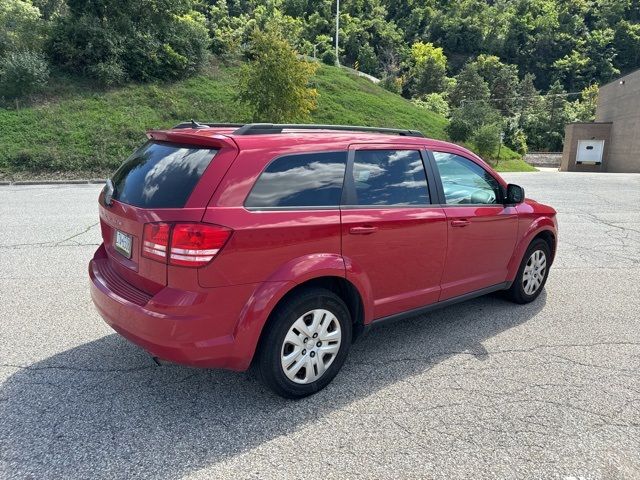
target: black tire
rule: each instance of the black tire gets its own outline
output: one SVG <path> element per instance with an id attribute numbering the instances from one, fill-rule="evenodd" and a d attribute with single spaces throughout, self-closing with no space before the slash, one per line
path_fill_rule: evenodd
<path id="1" fill-rule="evenodd" d="M 293 399 L 302 398 L 315 393 L 319 391 L 329 384 L 337 374 L 345 361 L 352 341 L 352 320 L 348 309 L 343 301 L 335 294 L 328 290 L 320 288 L 310 288 L 286 300 L 274 310 L 261 340 L 256 359 L 257 372 L 263 383 L 277 394 L 283 397 Z M 294 382 L 285 374 L 281 359 L 286 335 L 297 320 L 307 313 L 316 309 L 323 309 L 329 311 L 339 323 L 341 335 L 338 351 L 324 372 L 317 380 L 303 384 Z"/>
<path id="2" fill-rule="evenodd" d="M 523 257 L 515 279 L 507 293 L 508 298 L 516 303 L 525 304 L 531 302 L 537 298 L 544 288 L 548 277 L 551 259 L 550 250 L 547 242 L 541 239 L 535 239 L 529 246 Z M 542 251 L 545 255 L 546 265 L 541 283 L 533 293 L 529 294 L 525 291 L 525 286 L 523 280 L 525 269 L 530 258 L 538 250 Z"/>

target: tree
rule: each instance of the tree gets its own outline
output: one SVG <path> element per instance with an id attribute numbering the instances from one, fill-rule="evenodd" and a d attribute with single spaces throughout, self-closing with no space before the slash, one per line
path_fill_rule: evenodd
<path id="1" fill-rule="evenodd" d="M 105 83 L 118 83 L 128 78 L 139 81 L 147 81 L 157 79 L 172 79 L 193 73 L 203 64 L 210 43 L 204 15 L 192 10 L 192 0 L 68 0 L 69 15 L 56 18 L 48 47 L 50 55 L 54 62 L 64 69 L 96 78 Z"/>
<path id="2" fill-rule="evenodd" d="M 455 84 L 449 93 L 449 104 L 453 107 L 458 107 L 467 102 L 477 102 L 479 101 L 488 102 L 490 98 L 489 86 L 479 73 L 476 65 L 472 63 L 467 63 L 459 74 L 455 77 L 456 81 Z"/>
<path id="3" fill-rule="evenodd" d="M 500 137 L 502 130 L 500 124 L 486 124 L 477 129 L 473 136 L 473 143 L 481 157 L 487 158 L 495 158 L 501 140 Z"/>
<path id="4" fill-rule="evenodd" d="M 568 115 L 571 121 L 591 122 L 595 120 L 598 95 L 599 91 L 598 85 L 592 85 L 585 88 L 581 93 L 580 98 L 572 102 L 567 105 L 568 111 Z"/>
<path id="5" fill-rule="evenodd" d="M 623 72 L 628 72 L 635 69 L 640 68 L 640 24 L 634 24 L 623 20 L 616 25 L 614 37 L 614 43 L 617 54 L 615 61 L 616 66 Z"/>
<path id="6" fill-rule="evenodd" d="M 238 101 L 248 106 L 252 113 L 253 120 L 280 123 L 308 120 L 310 114 L 317 106 L 317 91 L 308 85 L 317 68 L 317 64 L 298 59 L 297 53 L 279 32 L 269 29 L 265 31 L 256 30 L 253 36 L 250 51 L 251 62 L 241 70 L 238 87 Z"/>
<path id="7" fill-rule="evenodd" d="M 478 56 L 473 63 L 476 67 L 479 74 L 488 85 L 490 94 L 491 104 L 501 112 L 505 117 L 512 117 L 515 113 L 517 100 L 516 99 L 519 82 L 517 66 L 505 64 L 496 56 L 483 54 Z"/>
<path id="8" fill-rule="evenodd" d="M 495 124 L 501 124 L 502 118 L 498 111 L 491 107 L 487 101 L 472 101 L 454 109 L 451 116 L 450 124 L 445 129 L 451 140 L 463 142 L 468 140 L 479 129 L 484 125 Z"/>
<path id="9" fill-rule="evenodd" d="M 408 87 L 411 95 L 416 96 L 432 93 L 439 93 L 444 90 L 446 75 L 447 60 L 442 48 L 436 47 L 431 43 L 416 42 L 412 45 L 410 54 L 409 67 L 409 74 L 411 81 Z"/>
<path id="10" fill-rule="evenodd" d="M 570 121 L 566 92 L 560 83 L 557 80 L 552 86 L 546 95 L 541 96 L 528 110 L 525 118 L 523 122 L 523 128 L 526 135 L 529 148 L 534 151 L 560 151 L 563 145 L 565 125 Z"/>
<path id="11" fill-rule="evenodd" d="M 41 46 L 43 26 L 40 17 L 40 11 L 28 1 L 20 0 L 0 0 L 0 57 L 5 55 L 9 52 L 13 52 L 27 50 L 39 50 Z"/>

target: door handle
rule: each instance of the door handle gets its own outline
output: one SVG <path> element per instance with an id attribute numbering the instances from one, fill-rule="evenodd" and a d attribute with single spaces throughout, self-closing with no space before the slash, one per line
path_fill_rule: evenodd
<path id="1" fill-rule="evenodd" d="M 469 225 L 470 222 L 468 220 L 464 219 L 458 219 L 456 220 L 452 220 L 451 222 L 451 226 L 454 227 L 465 227 L 465 226 Z"/>
<path id="2" fill-rule="evenodd" d="M 358 227 L 351 227 L 349 231 L 350 234 L 368 235 L 369 234 L 375 233 L 378 229 L 377 227 L 373 226 L 362 226 Z"/>

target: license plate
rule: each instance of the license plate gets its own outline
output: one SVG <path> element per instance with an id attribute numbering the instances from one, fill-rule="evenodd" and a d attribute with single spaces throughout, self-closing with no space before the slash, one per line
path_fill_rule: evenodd
<path id="1" fill-rule="evenodd" d="M 116 250 L 127 258 L 131 258 L 132 242 L 132 236 L 123 232 L 116 230 L 114 246 Z"/>

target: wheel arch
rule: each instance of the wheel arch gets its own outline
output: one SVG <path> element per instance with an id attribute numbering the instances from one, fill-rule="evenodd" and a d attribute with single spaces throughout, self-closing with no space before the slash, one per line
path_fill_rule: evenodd
<path id="1" fill-rule="evenodd" d="M 554 260 L 557 247 L 557 235 L 554 220 L 548 217 L 541 217 L 529 226 L 529 227 L 518 243 L 515 249 L 508 266 L 508 273 L 507 280 L 512 282 L 515 277 L 519 268 L 524 255 L 530 244 L 537 239 L 542 239 L 548 244 L 551 252 L 550 267 Z"/>
<path id="2" fill-rule="evenodd" d="M 549 230 L 550 229 L 546 229 L 541 231 L 534 236 L 529 243 L 529 245 L 534 241 L 538 239 L 544 240 L 548 245 L 551 256 L 549 263 L 549 266 L 551 266 L 555 258 L 556 248 L 556 237 L 553 231 Z"/>
<path id="3" fill-rule="evenodd" d="M 274 314 L 281 305 L 305 290 L 313 288 L 322 288 L 330 291 L 337 295 L 346 305 L 350 313 L 353 326 L 353 333 L 352 342 L 361 336 L 364 330 L 364 308 L 362 298 L 356 286 L 344 277 L 334 276 L 322 276 L 310 279 L 295 285 L 282 295 L 271 310 L 261 330 L 260 335 L 256 344 L 256 350 L 260 347 L 261 343 L 270 324 L 274 319 Z"/>

